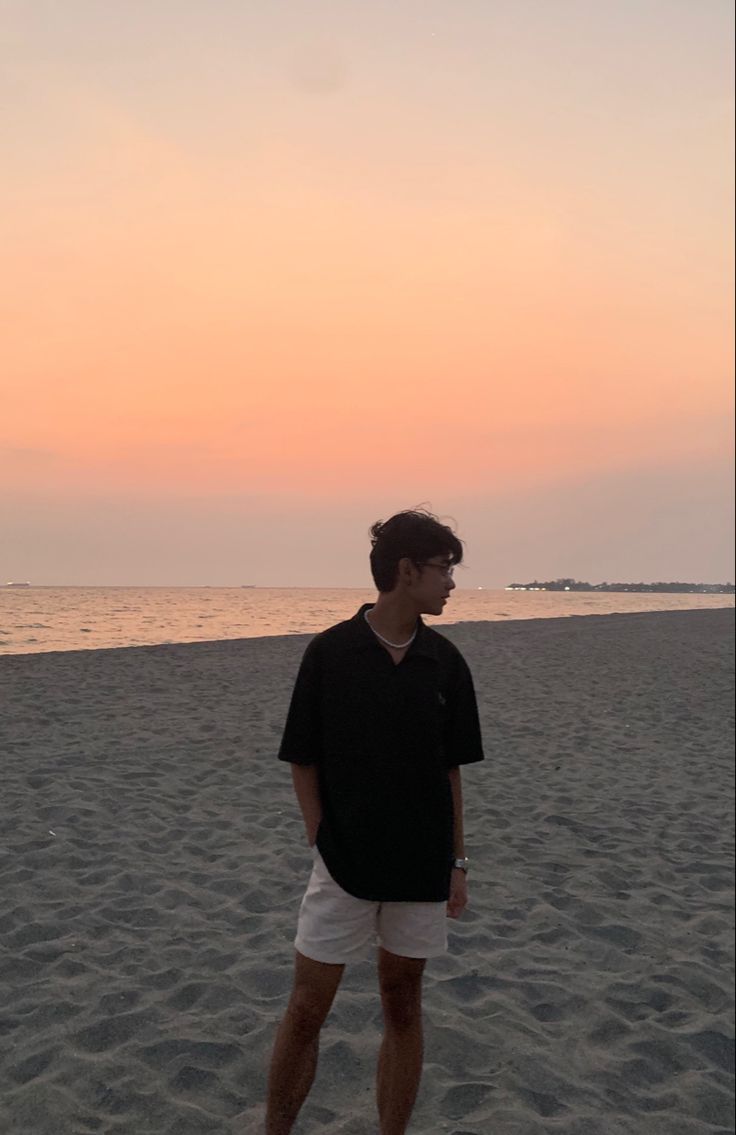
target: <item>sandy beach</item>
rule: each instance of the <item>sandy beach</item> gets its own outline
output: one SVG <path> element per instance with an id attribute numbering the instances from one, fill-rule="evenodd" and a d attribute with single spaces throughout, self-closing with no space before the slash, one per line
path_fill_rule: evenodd
<path id="1" fill-rule="evenodd" d="M 451 929 L 451 953 L 426 968 L 426 1067 L 411 1130 L 418 1135 L 725 1135 L 733 1133 L 733 610 L 713 610 L 455 625 L 442 631 L 463 650 L 476 680 L 487 759 L 464 772 L 471 907 Z M 275 756 L 292 684 L 307 635 L 182 645 L 13 656 L 0 659 L 0 1133 L 7 1135 L 253 1135 L 260 1130 L 265 1069 L 290 986 L 295 916 L 311 863 L 286 767 Z M 324 1032 L 317 1082 L 295 1132 L 299 1135 L 377 1135 L 373 1085 L 380 1021 L 373 962 L 349 968 Z"/>

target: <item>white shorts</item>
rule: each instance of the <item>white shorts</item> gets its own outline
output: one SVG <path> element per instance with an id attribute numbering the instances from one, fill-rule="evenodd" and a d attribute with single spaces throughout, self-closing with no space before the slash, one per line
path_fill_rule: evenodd
<path id="1" fill-rule="evenodd" d="M 314 866 L 300 908 L 295 946 L 300 953 L 313 960 L 331 964 L 342 964 L 364 958 L 376 944 L 398 956 L 424 959 L 444 954 L 447 949 L 447 902 L 376 902 L 357 898 L 344 891 L 331 877 L 319 852 L 314 848 Z"/>

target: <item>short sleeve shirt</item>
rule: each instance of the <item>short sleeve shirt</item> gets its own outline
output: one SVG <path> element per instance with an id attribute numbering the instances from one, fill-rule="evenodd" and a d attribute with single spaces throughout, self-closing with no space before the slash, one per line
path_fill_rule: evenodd
<path id="1" fill-rule="evenodd" d="M 351 618 L 317 635 L 306 648 L 294 687 L 278 758 L 298 765 L 317 765 L 322 813 L 316 844 L 332 877 L 348 894 L 374 901 L 442 902 L 448 898 L 453 849 L 453 811 L 449 769 L 483 759 L 481 734 L 472 677 L 463 656 L 451 642 L 419 620 L 417 635 L 401 662 L 396 664 L 365 621 L 366 604 Z"/>

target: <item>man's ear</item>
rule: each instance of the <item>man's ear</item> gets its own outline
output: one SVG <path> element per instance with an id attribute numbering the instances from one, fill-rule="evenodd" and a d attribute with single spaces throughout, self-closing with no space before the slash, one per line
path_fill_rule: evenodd
<path id="1" fill-rule="evenodd" d="M 417 570 L 410 557 L 402 557 L 398 563 L 398 578 L 400 582 L 411 583 L 416 576 Z"/>

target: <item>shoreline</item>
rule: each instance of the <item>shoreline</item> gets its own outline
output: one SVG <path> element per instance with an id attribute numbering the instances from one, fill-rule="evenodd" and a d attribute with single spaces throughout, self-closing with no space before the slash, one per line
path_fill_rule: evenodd
<path id="1" fill-rule="evenodd" d="M 460 620 L 453 622 L 427 624 L 440 633 L 456 629 L 549 624 L 635 618 L 710 615 L 716 616 L 724 612 L 730 612 L 736 619 L 736 606 L 731 605 L 719 607 L 661 610 L 560 615 L 551 617 L 535 616 L 522 619 L 506 618 L 502 620 Z M 78 656 L 112 654 L 117 652 L 167 650 L 189 647 L 211 648 L 218 645 L 250 642 L 257 643 L 268 643 L 276 640 L 285 642 L 303 639 L 305 644 L 320 631 L 229 638 L 186 640 L 171 642 L 108 647 L 93 647 L 63 650 L 41 650 L 0 654 L 0 669 L 7 660 L 22 658 L 38 658 L 52 656 Z"/>

